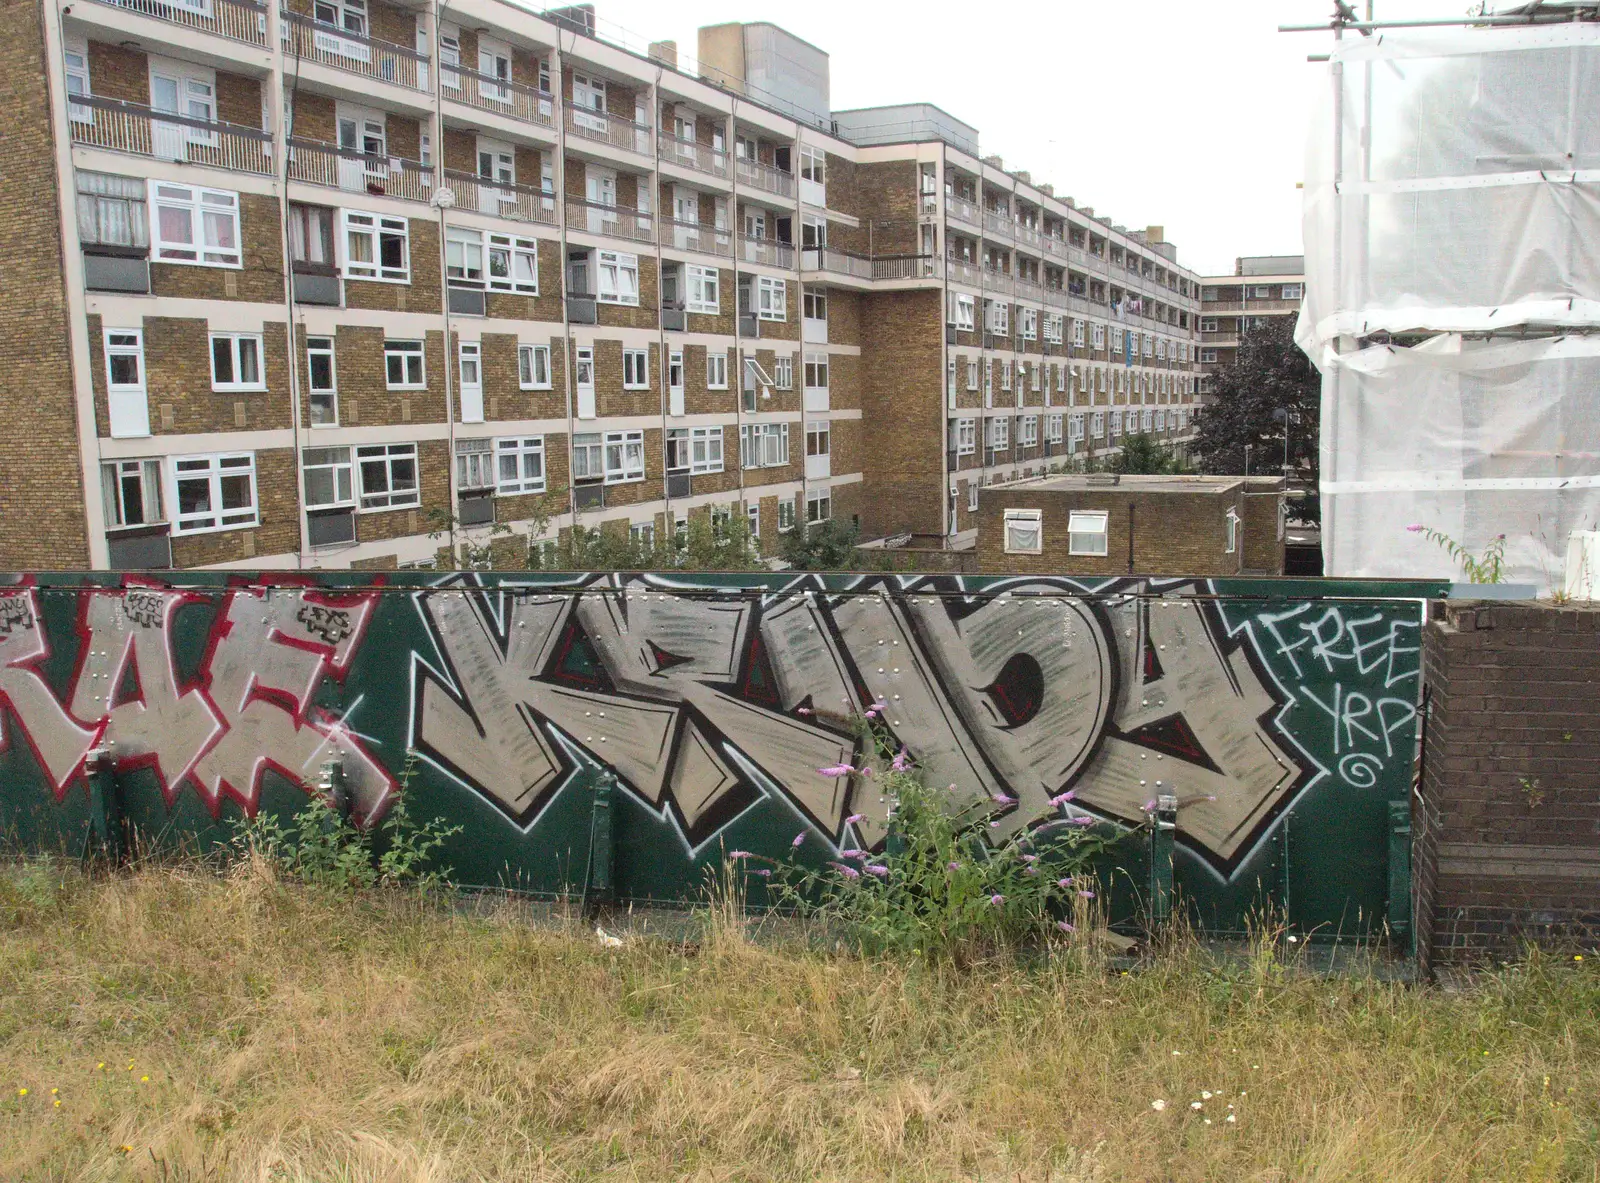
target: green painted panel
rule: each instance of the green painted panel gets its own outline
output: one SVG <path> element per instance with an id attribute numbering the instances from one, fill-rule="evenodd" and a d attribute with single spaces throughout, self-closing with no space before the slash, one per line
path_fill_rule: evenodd
<path id="1" fill-rule="evenodd" d="M 858 755 L 849 717 L 879 703 L 885 722 L 930 777 L 990 811 L 996 838 L 1082 814 L 1135 830 L 1161 795 L 1179 799 L 1173 875 L 1178 899 L 1206 929 L 1235 930 L 1262 903 L 1285 904 L 1298 929 L 1366 934 L 1383 922 L 1389 887 L 1388 802 L 1407 799 L 1415 747 L 1423 600 L 1444 596 L 1444 584 L 1307 580 L 1089 580 L 928 576 L 694 576 L 544 573 L 269 576 L 177 572 L 170 576 L 34 575 L 0 585 L 0 828 L 24 845 L 82 851 L 91 828 L 84 760 L 108 744 L 125 813 L 147 839 L 205 847 L 228 836 L 230 819 L 261 809 L 289 812 L 336 758 L 360 820 L 381 816 L 411 761 L 413 812 L 463 824 L 446 855 L 462 883 L 555 893 L 583 884 L 598 772 L 609 767 L 619 778 L 611 815 L 616 893 L 625 900 L 677 900 L 697 895 L 723 850 L 741 848 L 780 857 L 803 832 L 802 857 L 820 860 L 841 846 L 883 842 L 886 805 L 868 779 L 819 773 Z M 1117 909 L 1131 915 L 1150 881 L 1148 835 L 1137 832 L 1118 852 Z M 1058 808 L 1048 801 L 1071 787 L 1076 800 Z"/>

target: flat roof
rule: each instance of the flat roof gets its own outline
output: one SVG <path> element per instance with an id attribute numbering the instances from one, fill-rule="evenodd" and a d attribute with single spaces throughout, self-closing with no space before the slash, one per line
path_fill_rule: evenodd
<path id="1" fill-rule="evenodd" d="M 1058 474 L 981 487 L 986 490 L 1044 492 L 1110 492 L 1218 494 L 1239 487 L 1247 479 L 1241 476 L 1207 475 L 1086 474 Z"/>

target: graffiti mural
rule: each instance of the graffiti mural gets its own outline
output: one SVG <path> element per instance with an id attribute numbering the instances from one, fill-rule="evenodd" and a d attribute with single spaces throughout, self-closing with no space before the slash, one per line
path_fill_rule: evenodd
<path id="1" fill-rule="evenodd" d="M 678 893 L 723 846 L 787 842 L 797 820 L 831 848 L 884 842 L 888 808 L 871 779 L 818 771 L 861 763 L 854 721 L 870 708 L 932 783 L 956 785 L 958 804 L 986 817 L 996 838 L 1069 815 L 1136 827 L 1159 797 L 1175 796 L 1185 873 L 1220 900 L 1290 877 L 1286 845 L 1272 841 L 1281 820 L 1367 831 L 1409 787 L 1420 690 L 1420 599 L 1437 589 L 1327 584 L 904 576 L 768 578 L 510 574 L 401 577 L 369 585 L 348 574 L 307 580 L 204 577 L 23 580 L 0 586 L 0 818 L 25 828 L 49 823 L 28 801 L 50 800 L 68 817 L 90 753 L 105 752 L 135 799 L 148 785 L 152 818 L 195 806 L 214 819 L 263 807 L 263 792 L 308 791 L 326 761 L 338 760 L 358 823 L 380 818 L 410 756 L 420 801 L 469 824 L 451 860 L 474 881 L 550 883 L 568 875 L 594 775 L 608 768 L 630 805 L 623 847 L 638 850 L 640 894 Z M 1358 851 L 1346 878 L 1368 874 Z"/>

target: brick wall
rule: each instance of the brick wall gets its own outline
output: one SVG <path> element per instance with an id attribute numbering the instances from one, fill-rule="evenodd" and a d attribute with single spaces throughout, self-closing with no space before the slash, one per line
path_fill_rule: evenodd
<path id="1" fill-rule="evenodd" d="M 1413 816 L 1418 954 L 1425 966 L 1516 954 L 1526 940 L 1558 948 L 1592 944 L 1600 935 L 1600 619 L 1600 611 L 1590 607 L 1452 602 L 1434 605 L 1423 639 L 1424 679 L 1430 695 L 1424 746 L 1424 770 Z"/>
<path id="2" fill-rule="evenodd" d="M 900 533 L 943 535 L 945 497 L 939 460 L 945 436 L 943 316 L 942 298 L 936 290 L 869 294 L 861 299 L 862 381 L 861 405 L 865 422 L 871 426 L 863 472 L 874 493 L 860 508 L 864 538 Z"/>
<path id="3" fill-rule="evenodd" d="M 89 558 L 82 475 L 77 459 L 78 433 L 60 227 L 60 216 L 41 10 L 32 0 L 0 0 L 0 24 L 7 32 L 0 45 L 0 102 L 7 114 L 5 133 L 0 138 L 0 170 L 14 195 L 0 224 L 0 404 L 8 427 L 0 435 L 0 540 L 0 569 L 85 567 Z"/>

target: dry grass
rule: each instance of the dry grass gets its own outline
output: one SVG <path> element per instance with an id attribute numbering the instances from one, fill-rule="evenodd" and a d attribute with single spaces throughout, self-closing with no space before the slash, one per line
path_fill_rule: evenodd
<path id="1" fill-rule="evenodd" d="M 584 928 L 533 924 L 511 904 L 469 917 L 403 898 L 348 899 L 281 885 L 261 868 L 220 879 L 199 870 L 161 869 L 100 881 L 34 867 L 0 871 L 0 1178 L 14 1180 L 430 1181 L 599 1179 L 792 1180 L 1595 1180 L 1600 1120 L 1600 978 L 1592 965 L 1536 963 L 1489 978 L 1475 994 L 1455 996 L 1362 978 L 1331 980 L 1286 971 L 1267 954 L 1220 968 L 1190 948 L 1129 976 L 1062 957 L 1048 967 L 955 971 L 825 956 L 750 942 L 726 914 L 693 946 L 642 938 L 608 951 Z"/>

